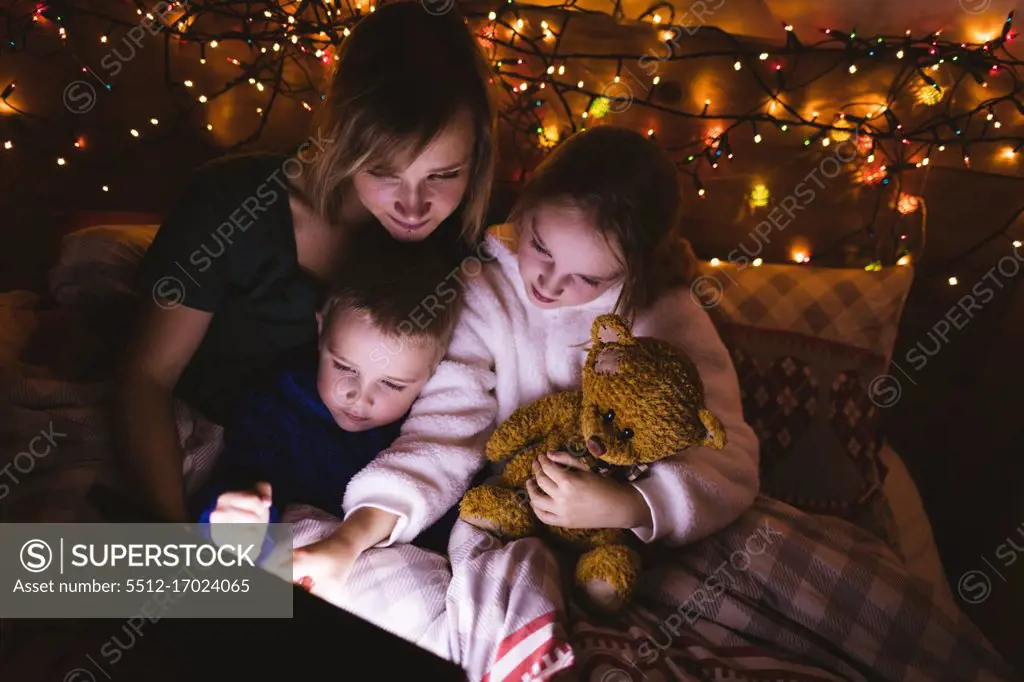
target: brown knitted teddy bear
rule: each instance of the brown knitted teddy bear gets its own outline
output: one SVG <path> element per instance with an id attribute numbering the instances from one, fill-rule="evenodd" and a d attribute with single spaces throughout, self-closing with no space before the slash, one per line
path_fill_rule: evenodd
<path id="1" fill-rule="evenodd" d="M 592 328 L 593 341 L 582 374 L 582 389 L 546 396 L 516 410 L 492 435 L 486 446 L 486 455 L 491 462 L 507 461 L 498 484 L 479 486 L 468 491 L 460 504 L 460 519 L 506 538 L 519 538 L 534 534 L 536 527 L 547 529 L 546 535 L 583 551 L 575 570 L 577 584 L 586 591 L 593 605 L 607 611 L 618 611 L 629 601 L 639 569 L 639 556 L 626 544 L 636 537 L 622 529 L 566 529 L 546 526 L 534 518 L 525 489 L 536 457 L 549 451 L 564 451 L 583 458 L 594 471 L 625 481 L 635 481 L 652 463 L 695 445 L 723 449 L 727 438 L 721 422 L 705 408 L 703 383 L 692 361 L 680 349 L 654 338 L 634 338 L 626 322 L 616 314 L 597 317 Z"/>

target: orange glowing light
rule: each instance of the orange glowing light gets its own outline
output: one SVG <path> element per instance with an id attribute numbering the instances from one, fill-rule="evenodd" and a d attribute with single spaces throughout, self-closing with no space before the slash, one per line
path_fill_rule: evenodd
<path id="1" fill-rule="evenodd" d="M 903 193 L 901 193 L 897 205 L 898 213 L 906 215 L 914 212 L 919 208 L 920 202 L 919 197 Z"/>

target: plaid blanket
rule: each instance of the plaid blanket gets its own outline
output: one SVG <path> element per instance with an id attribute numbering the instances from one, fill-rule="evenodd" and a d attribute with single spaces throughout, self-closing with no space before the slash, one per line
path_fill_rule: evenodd
<path id="1" fill-rule="evenodd" d="M 907 572 L 893 553 L 877 538 L 840 519 L 810 515 L 762 496 L 734 524 L 704 540 L 681 549 L 652 549 L 634 604 L 623 618 L 607 622 L 588 614 L 561 592 L 566 564 L 536 538 L 504 544 L 463 522 L 455 526 L 447 558 L 410 546 L 372 549 L 360 558 L 343 593 L 328 600 L 463 666 L 472 681 L 511 682 L 551 679 L 602 682 L 678 680 L 1020 680 L 964 614 L 941 608 L 931 585 Z M 114 480 L 104 408 L 110 391 L 104 384 L 78 384 L 7 374 L 0 382 L 0 464 L 8 474 L 0 491 L 0 520 L 20 522 L 101 520 L 84 497 L 95 480 Z M 219 429 L 180 404 L 176 411 L 181 441 L 186 453 L 186 479 L 195 486 L 219 450 Z M 339 520 L 323 510 L 290 507 L 285 513 L 301 546 L 330 532 Z M 50 445 L 44 455 L 24 454 L 36 436 Z"/>

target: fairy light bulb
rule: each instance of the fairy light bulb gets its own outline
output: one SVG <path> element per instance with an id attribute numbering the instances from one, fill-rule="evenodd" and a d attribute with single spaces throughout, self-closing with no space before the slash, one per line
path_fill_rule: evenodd
<path id="1" fill-rule="evenodd" d="M 763 259 L 759 257 L 755 258 L 752 262 L 753 267 L 760 267 L 763 263 Z"/>
<path id="2" fill-rule="evenodd" d="M 558 69 L 558 74 L 560 75 L 564 75 L 565 71 L 565 69 L 564 65 L 560 65 Z"/>
<path id="3" fill-rule="evenodd" d="M 741 70 L 742 66 L 741 62 L 739 60 L 735 61 L 733 66 L 734 70 L 738 71 Z"/>
<path id="4" fill-rule="evenodd" d="M 655 76 L 652 81 L 653 85 L 656 85 L 660 83 L 660 76 Z"/>
<path id="5" fill-rule="evenodd" d="M 516 25 L 517 29 L 520 30 L 524 27 L 524 22 L 521 18 L 517 20 Z"/>
<path id="6" fill-rule="evenodd" d="M 660 24 L 662 20 L 660 14 L 656 13 L 653 16 L 653 22 L 656 24 Z"/>
<path id="7" fill-rule="evenodd" d="M 850 74 L 854 74 L 858 71 L 856 65 L 851 64 L 848 69 Z"/>
<path id="8" fill-rule="evenodd" d="M 768 59 L 769 55 L 767 52 L 764 52 L 760 53 L 759 58 L 762 62 Z"/>
<path id="9" fill-rule="evenodd" d="M 958 283 L 958 279 L 954 276 L 953 276 L 948 279 L 948 284 L 951 286 L 956 286 Z"/>
<path id="10" fill-rule="evenodd" d="M 159 120 L 156 118 L 151 118 L 150 121 L 151 124 L 155 126 L 159 125 Z"/>
<path id="11" fill-rule="evenodd" d="M 577 82 L 577 87 L 581 89 L 584 87 L 584 82 L 585 81 L 581 80 Z"/>
<path id="12" fill-rule="evenodd" d="M 711 266 L 715 267 L 719 267 L 721 263 L 720 259 L 716 257 L 712 258 L 711 258 L 709 262 Z"/>
<path id="13" fill-rule="evenodd" d="M 4 148 L 5 150 L 9 150 L 13 148 L 13 142 L 10 140 L 8 140 L 4 142 Z"/>
<path id="14" fill-rule="evenodd" d="M 109 186 L 107 185 L 103 185 L 102 188 L 101 188 L 103 192 L 109 192 Z"/>
<path id="15" fill-rule="evenodd" d="M 138 130 L 134 128 L 130 130 L 130 134 L 134 137 L 138 138 L 140 134 Z"/>
<path id="16" fill-rule="evenodd" d="M 492 11 L 488 13 L 488 19 L 491 21 L 495 21 L 497 17 L 497 16 L 496 12 Z"/>
<path id="17" fill-rule="evenodd" d="M 1013 240 L 1012 244 L 1014 248 L 1019 248 L 1022 246 L 1022 242 L 1019 240 Z"/>
<path id="18" fill-rule="evenodd" d="M 62 166 L 66 165 L 66 161 L 63 157 L 59 157 L 56 161 L 57 165 Z"/>
<path id="19" fill-rule="evenodd" d="M 204 95 L 200 95 L 197 100 L 201 103 L 206 103 L 208 100 L 206 96 Z"/>
<path id="20" fill-rule="evenodd" d="M 904 56 L 904 51 L 901 49 L 896 53 L 897 59 L 902 59 Z"/>
<path id="21" fill-rule="evenodd" d="M 760 143 L 762 140 L 762 136 L 758 132 L 753 138 L 755 143 Z"/>
<path id="22" fill-rule="evenodd" d="M 191 88 L 194 84 L 193 81 L 189 80 L 185 80 L 184 83 L 185 87 Z"/>
<path id="23" fill-rule="evenodd" d="M 1007 147 L 1002 148 L 1001 155 L 1004 159 L 1011 160 L 1016 157 L 1017 153 L 1012 147 Z"/>
<path id="24" fill-rule="evenodd" d="M 899 266 L 906 266 L 910 264 L 910 255 L 903 255 L 897 260 L 896 264 Z"/>
<path id="25" fill-rule="evenodd" d="M 210 42 L 210 47 L 214 49 L 216 49 L 217 48 L 219 44 L 217 40 L 214 40 Z"/>
<path id="26" fill-rule="evenodd" d="M 547 72 L 549 75 L 553 74 L 555 70 L 555 68 L 553 65 L 548 67 Z"/>

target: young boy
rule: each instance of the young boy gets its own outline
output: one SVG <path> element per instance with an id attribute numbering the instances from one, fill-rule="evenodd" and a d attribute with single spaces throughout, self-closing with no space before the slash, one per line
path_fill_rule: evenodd
<path id="1" fill-rule="evenodd" d="M 307 504 L 341 516 L 341 502 L 350 479 L 396 438 L 409 409 L 445 353 L 457 316 L 462 293 L 446 283 L 458 263 L 426 243 L 402 243 L 389 237 L 381 226 L 367 225 L 351 246 L 351 253 L 317 317 L 319 332 L 316 347 L 301 348 L 285 357 L 276 370 L 254 385 L 225 429 L 225 448 L 191 504 L 191 515 L 202 523 L 277 523 L 288 504 Z M 413 545 L 446 553 L 449 533 L 457 517 L 457 507 L 414 540 Z"/>

